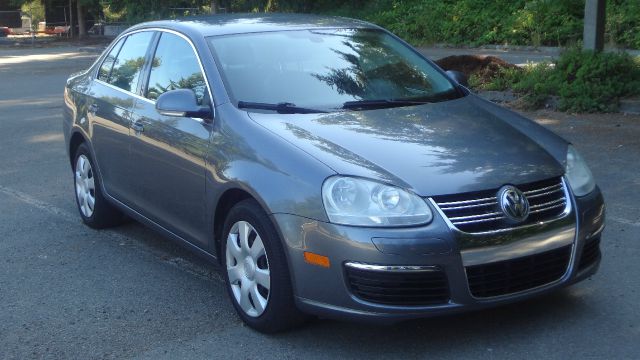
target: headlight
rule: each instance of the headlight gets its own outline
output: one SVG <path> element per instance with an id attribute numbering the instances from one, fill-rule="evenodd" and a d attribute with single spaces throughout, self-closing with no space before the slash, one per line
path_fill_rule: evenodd
<path id="1" fill-rule="evenodd" d="M 585 161 L 573 146 L 569 145 L 567 153 L 566 166 L 566 177 L 571 188 L 575 196 L 583 196 L 588 194 L 594 190 L 596 185 L 592 174 Z"/>
<path id="2" fill-rule="evenodd" d="M 325 208 L 330 221 L 337 224 L 364 226 L 405 226 L 425 224 L 432 220 L 432 213 L 426 202 L 418 196 L 400 188 L 383 184 L 376 182 L 354 177 L 335 176 L 327 179 L 324 183 L 322 189 L 322 195 Z"/>

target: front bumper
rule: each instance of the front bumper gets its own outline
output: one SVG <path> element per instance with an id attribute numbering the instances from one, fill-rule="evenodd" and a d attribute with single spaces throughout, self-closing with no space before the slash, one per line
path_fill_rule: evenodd
<path id="1" fill-rule="evenodd" d="M 417 228 L 389 229 L 374 229 L 335 225 L 287 214 L 276 214 L 272 215 L 284 241 L 297 304 L 302 311 L 324 317 L 382 322 L 393 322 L 406 319 L 426 317 L 484 308 L 517 301 L 552 291 L 579 281 L 595 273 L 600 263 L 599 249 L 596 256 L 591 256 L 587 265 L 580 265 L 584 245 L 599 240 L 604 224 L 604 203 L 600 190 L 596 189 L 593 193 L 584 197 L 573 199 L 572 211 L 567 217 L 571 223 L 570 258 L 560 277 L 542 285 L 497 296 L 485 297 L 475 297 L 471 292 L 465 266 L 472 265 L 464 258 L 465 250 L 459 247 L 465 237 L 452 231 L 445 218 L 436 215 L 429 225 Z M 346 275 L 346 263 L 395 266 L 387 271 L 427 268 L 441 269 L 445 275 L 448 288 L 448 299 L 438 304 L 423 305 L 385 304 L 369 301 L 355 295 Z M 543 244 L 560 235 L 548 227 L 544 239 L 534 230 L 529 229 L 529 234 L 522 234 L 524 240 L 508 246 L 515 258 L 520 250 L 530 248 L 535 244 Z M 306 263 L 302 254 L 306 251 L 327 256 L 331 263 L 329 269 Z M 565 220 L 563 230 L 568 226 Z"/>

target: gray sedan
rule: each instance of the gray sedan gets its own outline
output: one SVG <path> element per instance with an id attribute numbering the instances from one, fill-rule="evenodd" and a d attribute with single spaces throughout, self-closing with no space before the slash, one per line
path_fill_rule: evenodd
<path id="1" fill-rule="evenodd" d="M 594 274 L 600 264 L 600 235 L 604 226 L 604 201 L 588 167 L 571 144 L 537 124 L 468 92 L 463 74 L 446 73 L 394 35 L 375 25 L 345 18 L 258 14 L 218 16 L 138 24 L 117 37 L 88 70 L 70 77 L 65 88 L 64 134 L 73 173 L 78 210 L 85 224 L 98 229 L 116 225 L 131 217 L 221 265 L 231 300 L 240 317 L 251 327 L 264 332 L 281 331 L 302 323 L 309 315 L 386 322 L 450 313 L 513 302 L 558 289 Z"/>

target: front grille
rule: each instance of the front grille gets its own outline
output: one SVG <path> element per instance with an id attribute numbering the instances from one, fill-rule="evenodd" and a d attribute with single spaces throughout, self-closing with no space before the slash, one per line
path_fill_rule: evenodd
<path id="1" fill-rule="evenodd" d="M 470 290 L 474 297 L 490 297 L 514 293 L 534 288 L 560 279 L 566 271 L 570 260 L 572 245 L 537 254 L 504 261 L 466 267 L 466 271 Z"/>
<path id="2" fill-rule="evenodd" d="M 600 246 L 600 237 L 594 238 L 596 239 L 591 239 L 584 245 L 580 259 L 578 269 L 582 270 L 588 267 L 593 264 L 599 259 L 601 255 Z"/>
<path id="3" fill-rule="evenodd" d="M 464 232 L 475 233 L 509 229 L 515 227 L 553 219 L 559 217 L 564 211 L 567 205 L 563 181 L 558 177 L 546 180 L 517 186 L 525 195 L 530 205 L 530 213 L 525 221 L 517 224 L 510 223 L 499 208 L 497 194 L 500 189 L 495 189 L 483 191 L 433 197 L 434 201 L 455 227 Z"/>
<path id="4" fill-rule="evenodd" d="M 363 300 L 386 305 L 409 306 L 434 305 L 447 303 L 450 297 L 446 274 L 441 270 L 436 268 L 432 271 L 418 271 L 414 272 L 366 270 L 345 266 L 347 281 L 351 291 L 354 295 Z"/>

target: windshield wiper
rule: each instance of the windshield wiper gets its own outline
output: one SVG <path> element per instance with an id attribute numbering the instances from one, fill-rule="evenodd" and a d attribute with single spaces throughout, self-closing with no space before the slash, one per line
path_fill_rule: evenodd
<path id="1" fill-rule="evenodd" d="M 414 105 L 418 105 L 428 103 L 428 101 L 411 100 L 393 99 L 376 99 L 372 100 L 364 100 L 350 101 L 343 103 L 342 109 L 373 109 L 395 107 L 407 106 Z"/>
<path id="2" fill-rule="evenodd" d="M 320 110 L 301 107 L 299 107 L 292 103 L 286 102 L 274 103 L 276 104 L 269 103 L 249 102 L 243 101 L 239 101 L 237 105 L 238 108 L 251 109 L 255 109 L 270 110 L 285 114 L 292 114 L 297 113 L 301 114 L 320 113 L 326 113 L 327 111 Z"/>

